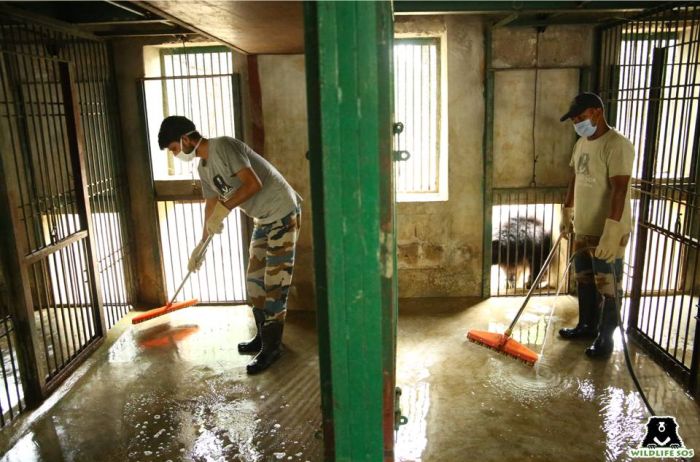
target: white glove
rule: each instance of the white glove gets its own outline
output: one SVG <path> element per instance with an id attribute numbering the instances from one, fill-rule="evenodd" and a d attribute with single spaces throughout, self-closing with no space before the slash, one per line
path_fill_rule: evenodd
<path id="1" fill-rule="evenodd" d="M 195 272 L 200 268 L 204 260 L 206 252 L 205 241 L 201 240 L 197 245 L 192 252 L 188 262 L 188 271 Z"/>
<path id="2" fill-rule="evenodd" d="M 619 221 L 615 221 L 611 219 L 606 219 L 603 232 L 594 254 L 595 258 L 611 263 L 615 260 L 620 251 L 621 243 L 622 239 L 627 231 Z"/>
<path id="3" fill-rule="evenodd" d="M 206 227 L 208 234 L 220 234 L 223 230 L 224 227 L 223 222 L 226 218 L 230 212 L 230 210 L 220 202 L 218 200 L 209 218 L 206 222 Z"/>
<path id="4" fill-rule="evenodd" d="M 561 215 L 559 228 L 560 234 L 562 234 L 565 239 L 568 239 L 568 237 L 573 231 L 573 225 L 574 207 L 563 207 L 561 211 Z"/>

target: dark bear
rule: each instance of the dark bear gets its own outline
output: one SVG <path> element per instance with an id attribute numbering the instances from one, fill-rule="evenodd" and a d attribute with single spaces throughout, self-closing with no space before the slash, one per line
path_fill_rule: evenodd
<path id="1" fill-rule="evenodd" d="M 655 417 L 650 417 L 647 423 L 647 432 L 641 446 L 647 448 L 680 448 L 685 446 L 678 433 L 678 426 L 674 417 L 670 416 L 657 416 Z"/>
<path id="2" fill-rule="evenodd" d="M 540 271 L 552 247 L 552 240 L 551 231 L 545 230 L 542 222 L 536 218 L 528 217 L 515 217 L 504 221 L 495 229 L 492 238 L 492 264 L 500 266 L 508 276 L 508 287 L 515 287 L 516 274 L 518 266 L 529 266 L 529 277 L 525 287 L 529 289 Z"/>

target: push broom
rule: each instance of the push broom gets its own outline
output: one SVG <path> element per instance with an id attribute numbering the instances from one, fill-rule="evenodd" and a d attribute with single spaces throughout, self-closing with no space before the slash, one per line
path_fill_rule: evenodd
<path id="1" fill-rule="evenodd" d="M 194 305 L 198 303 L 198 299 L 193 299 L 175 303 L 175 300 L 193 271 L 188 271 L 174 295 L 168 304 L 164 306 L 150 310 L 137 316 L 132 319 L 132 324 L 138 324 L 146 321 L 169 313 L 178 310 Z M 201 252 L 203 255 L 212 239 L 213 235 L 209 234 L 205 240 Z"/>
<path id="2" fill-rule="evenodd" d="M 533 351 L 511 338 L 513 329 L 523 312 L 536 287 L 538 287 L 541 280 L 544 274 L 550 265 L 556 251 L 560 245 L 563 234 L 560 235 L 530 288 L 519 310 L 512 321 L 510 325 L 503 334 L 493 333 L 488 331 L 474 330 L 470 330 L 467 335 L 468 339 L 475 343 L 495 350 L 500 353 L 513 357 L 522 361 L 529 365 L 534 365 L 538 359 L 538 355 Z"/>

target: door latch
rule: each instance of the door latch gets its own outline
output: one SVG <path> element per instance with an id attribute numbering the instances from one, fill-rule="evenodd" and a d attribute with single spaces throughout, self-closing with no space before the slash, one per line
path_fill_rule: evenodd
<path id="1" fill-rule="evenodd" d="M 393 153 L 394 157 L 394 161 L 405 161 L 409 160 L 411 156 L 410 152 L 403 150 L 394 150 Z M 404 130 L 404 124 L 401 122 L 395 122 L 392 127 L 393 134 L 396 136 L 400 135 Z"/>
<path id="2" fill-rule="evenodd" d="M 402 392 L 400 387 L 396 387 L 395 390 L 394 418 L 394 430 L 398 431 L 400 426 L 408 423 L 408 418 L 405 416 L 403 416 L 400 407 L 400 399 Z"/>

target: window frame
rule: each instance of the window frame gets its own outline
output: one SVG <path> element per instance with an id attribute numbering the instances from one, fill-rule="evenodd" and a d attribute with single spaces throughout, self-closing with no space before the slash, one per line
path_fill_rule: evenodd
<path id="1" fill-rule="evenodd" d="M 437 145 L 436 152 L 437 158 L 436 163 L 435 182 L 436 186 L 435 191 L 425 191 L 399 192 L 396 185 L 396 202 L 440 202 L 449 200 L 448 175 L 448 141 L 447 66 L 446 33 L 430 32 L 428 33 L 407 33 L 395 34 L 394 46 L 406 44 L 435 44 L 437 49 L 437 68 L 436 73 L 437 91 L 437 102 L 436 139 Z M 398 141 L 403 134 L 399 134 L 394 142 L 394 147 L 398 148 Z M 395 182 L 398 186 L 399 173 L 397 168 L 395 172 Z M 394 69 L 393 84 L 396 85 L 396 69 Z M 396 117 L 397 101 L 394 101 L 394 112 Z M 404 122 L 397 119 L 396 122 Z"/>

